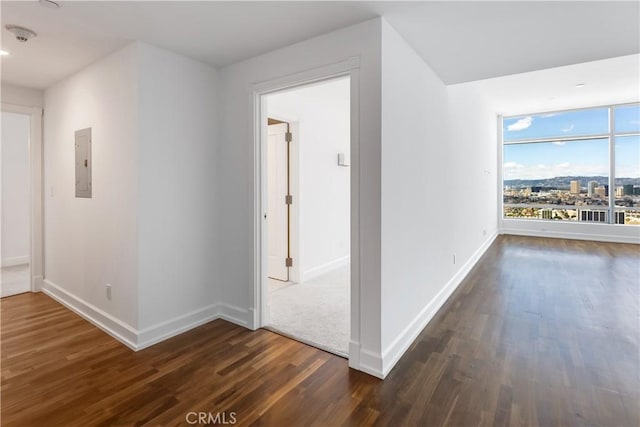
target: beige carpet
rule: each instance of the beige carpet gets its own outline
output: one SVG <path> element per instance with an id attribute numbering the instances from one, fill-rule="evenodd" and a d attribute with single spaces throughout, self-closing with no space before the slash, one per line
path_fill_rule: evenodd
<path id="1" fill-rule="evenodd" d="M 269 327 L 274 330 L 283 334 L 347 358 L 350 329 L 350 271 L 348 265 L 305 283 L 295 284 L 270 283 L 269 300 Z"/>

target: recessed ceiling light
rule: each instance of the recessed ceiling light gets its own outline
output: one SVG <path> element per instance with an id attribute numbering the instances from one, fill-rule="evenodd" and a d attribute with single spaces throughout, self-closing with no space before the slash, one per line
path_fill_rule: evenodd
<path id="1" fill-rule="evenodd" d="M 9 55 L 9 52 L 4 50 L 0 50 L 0 56 L 5 56 Z"/>
<path id="2" fill-rule="evenodd" d="M 583 83 L 579 83 L 574 87 L 579 88 L 581 88 L 585 86 L 587 84 Z"/>

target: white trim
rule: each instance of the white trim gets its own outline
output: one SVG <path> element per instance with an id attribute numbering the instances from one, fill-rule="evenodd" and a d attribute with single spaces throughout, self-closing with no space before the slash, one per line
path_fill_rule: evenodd
<path id="1" fill-rule="evenodd" d="M 32 276 L 32 283 L 33 289 L 32 287 L 32 292 L 40 292 L 43 290 L 44 284 L 44 277 L 40 276 Z"/>
<path id="2" fill-rule="evenodd" d="M 333 260 L 321 265 L 313 267 L 309 269 L 302 272 L 301 277 L 302 282 L 310 281 L 327 273 L 350 264 L 350 256 L 346 254 L 346 256 Z"/>
<path id="3" fill-rule="evenodd" d="M 180 334 L 214 320 L 218 318 L 218 304 L 213 304 L 167 320 L 155 325 L 137 331 L 136 336 L 136 342 L 135 351 L 140 350 L 151 346 L 172 337 Z"/>
<path id="4" fill-rule="evenodd" d="M 252 310 L 250 310 L 224 303 L 218 303 L 218 318 L 223 319 L 230 322 L 235 324 L 246 328 L 251 329 L 253 316 Z"/>
<path id="5" fill-rule="evenodd" d="M 615 235 L 607 234 L 581 233 L 549 230 L 547 225 L 546 229 L 535 228 L 519 228 L 511 227 L 503 221 L 503 226 L 499 234 L 535 237 L 557 238 L 568 239 L 617 243 L 640 244 L 640 229 L 634 226 L 621 225 L 618 227 L 627 227 L 634 229 L 630 231 L 635 231 L 635 236 L 631 235 Z M 534 221 L 544 227 L 548 224 L 541 221 Z M 612 226 L 609 224 L 600 224 L 603 226 Z"/>
<path id="6" fill-rule="evenodd" d="M 382 365 L 379 372 L 372 374 L 383 379 L 392 369 L 430 321 L 458 287 L 497 237 L 498 233 L 496 231 L 488 238 L 481 245 L 432 300 L 428 302 L 418 315 L 414 319 L 382 353 Z"/>
<path id="7" fill-rule="evenodd" d="M 361 348 L 359 356 L 359 370 L 376 377 L 382 379 L 384 379 L 386 375 L 383 370 L 384 362 L 383 358 L 376 352 L 366 350 Z"/>
<path id="8" fill-rule="evenodd" d="M 250 89 L 250 104 L 253 109 L 251 116 L 254 142 L 254 305 L 248 312 L 254 311 L 250 329 L 256 329 L 267 325 L 266 303 L 268 296 L 267 292 L 266 259 L 266 229 L 264 225 L 265 203 L 265 180 L 262 175 L 265 168 L 266 159 L 264 154 L 266 137 L 266 115 L 267 111 L 265 95 L 283 90 L 346 76 L 350 77 L 350 89 L 351 109 L 350 113 L 351 133 L 351 175 L 350 179 L 351 189 L 351 257 L 353 261 L 351 271 L 351 341 L 360 342 L 360 249 L 360 223 L 359 138 L 360 115 L 359 110 L 359 57 L 355 56 L 343 61 L 254 84 Z M 349 366 L 358 370 L 360 365 L 353 362 L 350 347 Z"/>
<path id="9" fill-rule="evenodd" d="M 246 328 L 250 326 L 252 315 L 250 311 L 222 303 L 210 305 L 170 319 L 149 327 L 139 330 L 107 313 L 99 308 L 70 293 L 49 280 L 44 280 L 41 291 L 122 343 L 134 351 L 138 351 L 217 319 L 222 319 Z"/>
<path id="10" fill-rule="evenodd" d="M 28 115 L 30 119 L 29 138 L 29 178 L 30 208 L 29 212 L 30 254 L 29 260 L 30 276 L 30 287 L 32 292 L 40 291 L 44 274 L 43 227 L 43 195 L 42 190 L 43 166 L 42 121 L 43 111 L 42 107 L 31 107 L 2 103 L 0 108 L 2 112 L 14 113 Z"/>
<path id="11" fill-rule="evenodd" d="M 361 369 L 360 356 L 361 346 L 360 342 L 350 340 L 348 350 L 349 355 L 348 360 L 350 367 L 356 369 Z"/>
<path id="12" fill-rule="evenodd" d="M 504 117 L 501 115 L 497 115 L 497 146 L 497 168 L 496 166 L 497 174 L 496 190 L 497 198 L 496 196 L 498 221 L 497 220 L 498 233 L 501 233 L 502 227 L 502 223 L 504 216 L 504 203 L 503 190 L 504 186 L 503 177 L 503 157 L 504 153 L 503 134 L 503 125 Z"/>
<path id="13" fill-rule="evenodd" d="M 30 262 L 30 256 L 26 255 L 24 256 L 3 258 L 1 264 L 2 267 L 8 267 L 29 264 Z"/>
<path id="14" fill-rule="evenodd" d="M 131 326 L 107 313 L 97 307 L 70 293 L 48 279 L 45 278 L 42 292 L 66 307 L 127 346 L 133 350 L 137 350 L 137 330 Z"/>

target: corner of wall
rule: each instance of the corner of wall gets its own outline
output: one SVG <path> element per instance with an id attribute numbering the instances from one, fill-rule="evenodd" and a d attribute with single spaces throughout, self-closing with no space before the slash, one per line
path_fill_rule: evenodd
<path id="1" fill-rule="evenodd" d="M 423 330 L 453 294 L 480 259 L 493 243 L 498 235 L 497 230 L 485 240 L 482 244 L 465 263 L 444 286 L 433 299 L 429 301 L 421 311 L 412 321 L 383 352 L 381 360 L 381 367 L 380 372 L 382 378 L 386 377 L 404 354 L 410 347 Z"/>

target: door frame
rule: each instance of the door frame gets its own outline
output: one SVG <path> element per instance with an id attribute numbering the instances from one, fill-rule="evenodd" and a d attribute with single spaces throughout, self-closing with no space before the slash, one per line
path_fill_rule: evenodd
<path id="1" fill-rule="evenodd" d="M 2 112 L 21 114 L 29 116 L 30 122 L 28 144 L 29 166 L 28 181 L 30 205 L 29 210 L 30 258 L 29 262 L 30 274 L 30 286 L 31 292 L 40 292 L 43 286 L 44 276 L 43 231 L 43 193 L 42 189 L 43 175 L 43 152 L 42 135 L 43 107 L 31 107 L 2 103 L 1 108 Z"/>
<path id="2" fill-rule="evenodd" d="M 253 329 L 264 327 L 268 323 L 266 305 L 268 296 L 266 246 L 266 225 L 264 216 L 266 212 L 266 170 L 267 112 L 266 96 L 278 92 L 343 77 L 350 77 L 350 155 L 351 159 L 350 172 L 350 233 L 351 285 L 349 366 L 356 366 L 358 357 L 351 343 L 360 341 L 360 215 L 359 144 L 360 111 L 359 104 L 359 78 L 360 68 L 359 57 L 355 56 L 340 62 L 312 69 L 267 81 L 254 84 L 251 91 L 251 103 L 253 107 L 252 124 L 254 140 L 254 284 Z"/>

